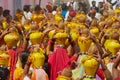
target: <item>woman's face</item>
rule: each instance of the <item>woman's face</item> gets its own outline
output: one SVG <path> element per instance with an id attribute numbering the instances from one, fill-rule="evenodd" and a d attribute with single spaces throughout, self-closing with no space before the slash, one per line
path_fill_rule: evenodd
<path id="1" fill-rule="evenodd" d="M 98 6 L 101 8 L 103 7 L 103 3 L 101 2 L 100 1 Z"/>

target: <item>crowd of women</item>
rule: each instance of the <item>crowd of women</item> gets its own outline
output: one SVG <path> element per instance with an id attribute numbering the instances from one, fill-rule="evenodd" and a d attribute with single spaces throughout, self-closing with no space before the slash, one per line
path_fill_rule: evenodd
<path id="1" fill-rule="evenodd" d="M 0 6 L 0 80 L 57 80 L 120 80 L 120 7 L 118 4 L 114 10 L 110 2 L 99 2 L 99 4 L 97 7 L 95 1 L 92 1 L 92 6 L 88 9 L 86 4 L 82 2 L 78 2 L 78 8 L 77 10 L 73 8 L 73 2 L 70 2 L 67 6 L 64 2 L 60 7 L 54 6 L 50 3 L 47 4 L 45 9 L 41 9 L 39 5 L 35 6 L 35 8 L 31 8 L 29 5 L 25 5 L 23 10 L 18 9 L 14 17 L 11 16 L 9 10 L 4 10 Z"/>

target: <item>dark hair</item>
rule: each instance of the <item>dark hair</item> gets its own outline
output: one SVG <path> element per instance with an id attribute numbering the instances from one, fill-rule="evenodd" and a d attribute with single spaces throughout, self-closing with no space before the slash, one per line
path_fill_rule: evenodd
<path id="1" fill-rule="evenodd" d="M 87 11 L 88 13 L 87 5 L 84 1 L 80 1 L 79 4 L 80 5 L 82 6 L 82 11 L 84 11 L 86 15 Z"/>
<path id="2" fill-rule="evenodd" d="M 35 8 L 35 12 L 38 13 L 39 13 L 39 12 L 41 9 L 42 8 L 38 5 L 36 5 Z"/>
<path id="3" fill-rule="evenodd" d="M 0 6 L 0 15 L 4 14 L 3 13 L 3 7 Z"/>
<path id="4" fill-rule="evenodd" d="M 10 10 L 7 9 L 3 11 L 3 16 L 6 17 L 9 15 L 10 15 Z"/>
<path id="5" fill-rule="evenodd" d="M 68 8 L 66 4 L 64 2 L 62 5 L 62 10 L 67 10 Z"/>
<path id="6" fill-rule="evenodd" d="M 20 55 L 20 60 L 22 63 L 22 67 L 23 69 L 26 63 L 30 52 L 28 51 L 22 51 Z"/>
<path id="7" fill-rule="evenodd" d="M 0 6 L 0 9 L 2 9 L 4 8 Z"/>
<path id="8" fill-rule="evenodd" d="M 30 5 L 24 5 L 23 10 L 27 12 L 30 10 Z"/>
<path id="9" fill-rule="evenodd" d="M 92 3 L 96 3 L 96 1 L 92 1 Z"/>
<path id="10" fill-rule="evenodd" d="M 7 67 L 0 67 L 0 80 L 7 80 L 9 76 L 10 72 Z"/>
<path id="11" fill-rule="evenodd" d="M 57 7 L 58 6 L 53 6 L 53 11 L 56 11 Z"/>

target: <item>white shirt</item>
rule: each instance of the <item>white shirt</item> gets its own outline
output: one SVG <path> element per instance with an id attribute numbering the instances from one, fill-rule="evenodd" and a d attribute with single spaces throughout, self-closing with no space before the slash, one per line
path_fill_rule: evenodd
<path id="1" fill-rule="evenodd" d="M 73 8 L 75 11 L 78 10 L 78 3 L 76 2 L 73 3 Z"/>
<path id="2" fill-rule="evenodd" d="M 65 16 L 65 19 L 64 20 L 66 21 L 69 15 L 69 11 L 68 10 Z"/>
<path id="3" fill-rule="evenodd" d="M 27 14 L 28 19 L 31 19 L 32 13 L 29 11 Z"/>
<path id="4" fill-rule="evenodd" d="M 27 18 L 28 20 L 28 13 L 24 11 L 23 13 L 24 15 L 22 18 L 22 25 L 24 25 L 24 23 L 26 20 Z M 26 18 L 26 19 L 25 20 L 25 18 Z"/>
<path id="5" fill-rule="evenodd" d="M 107 66 L 108 70 L 112 73 L 112 67 L 114 63 L 108 63 Z"/>
<path id="6" fill-rule="evenodd" d="M 53 11 L 52 14 L 55 15 L 56 13 L 56 11 Z"/>
<path id="7" fill-rule="evenodd" d="M 27 76 L 25 76 L 23 80 L 29 80 L 31 79 Z"/>

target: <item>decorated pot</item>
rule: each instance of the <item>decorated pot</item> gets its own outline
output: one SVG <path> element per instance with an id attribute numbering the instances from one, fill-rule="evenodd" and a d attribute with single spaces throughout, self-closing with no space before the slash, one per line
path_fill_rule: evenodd
<path id="1" fill-rule="evenodd" d="M 99 29 L 97 27 L 93 27 L 90 29 L 90 33 L 91 32 L 96 35 L 97 38 L 99 35 Z"/>
<path id="2" fill-rule="evenodd" d="M 108 39 L 110 40 L 106 40 L 104 45 L 106 49 L 108 49 L 112 54 L 113 55 L 114 55 L 119 51 L 120 47 L 120 45 L 118 41 L 116 40 Z"/>
<path id="3" fill-rule="evenodd" d="M 63 32 L 62 34 L 62 32 L 58 32 L 57 34 L 56 32 L 55 39 L 56 37 L 56 42 L 60 43 L 59 44 L 64 46 L 68 36 L 67 33 Z"/>
<path id="4" fill-rule="evenodd" d="M 41 32 L 35 31 L 37 32 L 32 32 L 29 37 L 31 42 L 33 45 L 41 43 L 40 42 L 40 41 L 42 34 Z"/>
<path id="5" fill-rule="evenodd" d="M 16 32 L 12 32 L 10 33 L 9 33 L 4 36 L 4 40 L 6 44 L 9 48 L 16 47 L 18 42 L 19 42 L 19 36 Z"/>
<path id="6" fill-rule="evenodd" d="M 92 56 L 88 56 L 82 59 L 82 63 L 83 63 L 86 75 L 90 77 L 94 77 L 98 68 L 99 64 Z"/>
<path id="7" fill-rule="evenodd" d="M 89 37 L 79 36 L 78 39 L 78 44 L 80 48 L 81 52 L 87 52 L 92 42 L 92 39 L 91 41 Z"/>

